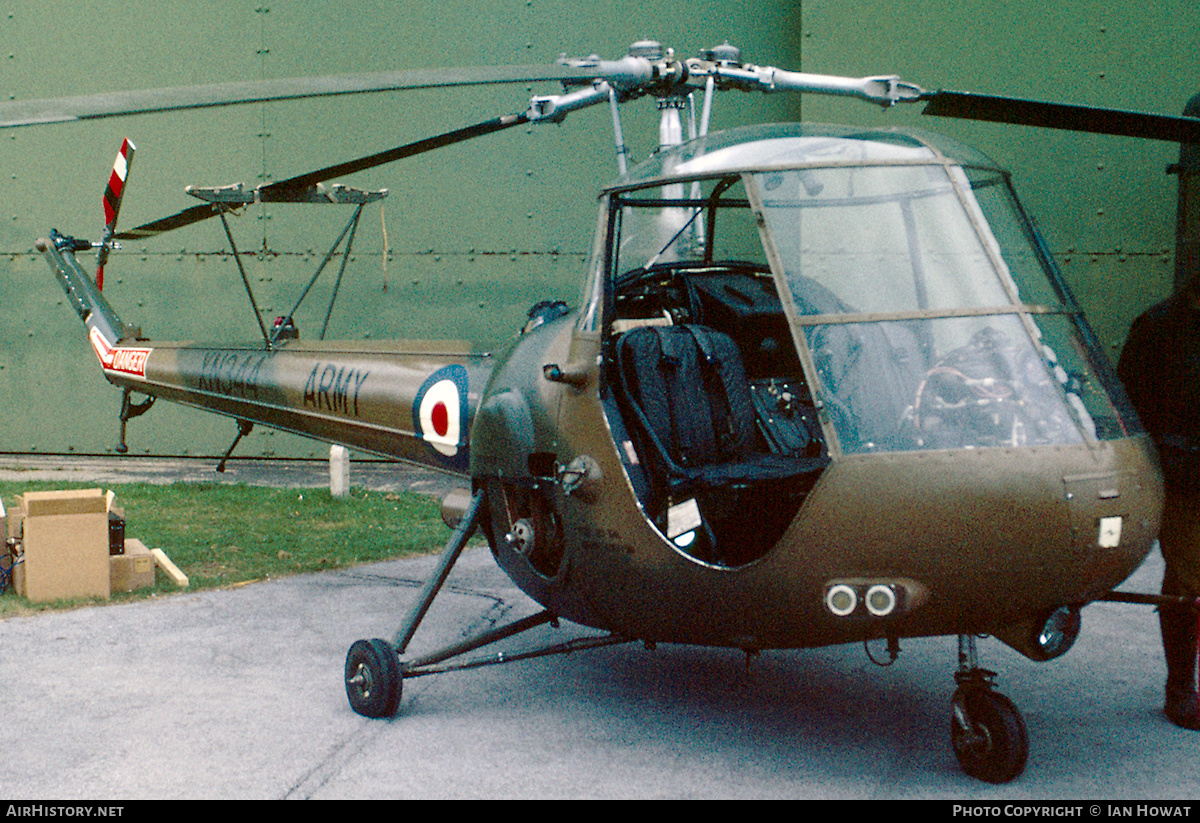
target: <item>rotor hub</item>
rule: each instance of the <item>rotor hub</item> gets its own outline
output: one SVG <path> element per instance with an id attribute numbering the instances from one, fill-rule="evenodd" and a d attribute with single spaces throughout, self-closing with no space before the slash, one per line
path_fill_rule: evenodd
<path id="1" fill-rule="evenodd" d="M 656 61 L 664 59 L 665 53 L 663 44 L 657 41 L 651 40 L 641 40 L 631 44 L 628 52 L 629 56 L 643 58 L 652 61 Z"/>
<path id="2" fill-rule="evenodd" d="M 724 65 L 741 65 L 741 50 L 737 47 L 732 45 L 727 41 L 720 45 L 706 50 L 701 53 L 701 58 L 705 60 Z"/>

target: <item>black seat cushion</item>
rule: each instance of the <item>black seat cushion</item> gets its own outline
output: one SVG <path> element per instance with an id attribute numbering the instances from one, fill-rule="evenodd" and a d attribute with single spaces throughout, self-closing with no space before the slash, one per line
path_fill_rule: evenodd
<path id="1" fill-rule="evenodd" d="M 825 465 L 825 459 L 787 456 L 758 450 L 753 398 L 738 348 L 730 336 L 702 325 L 680 325 L 663 327 L 643 327 L 624 333 L 618 344 L 618 368 L 627 399 L 641 431 L 643 445 L 654 457 L 671 493 L 695 486 L 712 488 L 788 478 L 807 473 Z"/>

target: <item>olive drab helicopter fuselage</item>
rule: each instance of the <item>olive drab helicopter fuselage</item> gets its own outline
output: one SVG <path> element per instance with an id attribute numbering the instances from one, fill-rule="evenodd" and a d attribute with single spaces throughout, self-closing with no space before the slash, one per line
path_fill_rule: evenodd
<path id="1" fill-rule="evenodd" d="M 248 425 L 261 424 L 468 476 L 471 493 L 449 504 L 456 528 L 432 577 L 391 640 L 358 640 L 346 658 L 346 691 L 354 710 L 372 717 L 395 713 L 405 678 L 498 661 L 463 656 L 533 627 L 563 620 L 602 631 L 539 650 L 496 656 L 506 660 L 621 642 L 704 644 L 752 652 L 884 639 L 893 658 L 902 637 L 957 635 L 961 639 L 951 742 L 966 771 L 987 781 L 1006 782 L 1023 771 L 1028 743 L 1020 715 L 977 664 L 974 637 L 991 633 L 1034 660 L 1055 658 L 1071 648 L 1084 605 L 1104 597 L 1142 562 L 1156 537 L 1163 492 L 1156 454 L 1041 240 L 1020 207 L 1003 170 L 971 148 L 922 130 L 767 124 L 708 132 L 712 88 L 765 82 L 766 71 L 716 51 L 687 64 L 686 80 L 706 83 L 704 126 L 684 141 L 677 104 L 663 106 L 664 147 L 601 192 L 597 230 L 578 306 L 543 299 L 506 350 L 484 354 L 455 343 L 309 340 L 284 325 L 257 343 L 233 346 L 158 341 L 123 323 L 76 257 L 93 244 L 55 234 L 39 243 L 84 322 L 108 380 L 126 391 L 121 424 L 147 406 L 130 402 L 131 392 L 215 411 Z M 499 565 L 542 611 L 420 658 L 403 658 L 409 642 L 474 528 L 481 528 Z M 669 57 L 636 49 L 621 61 L 563 61 L 593 79 L 558 97 L 535 98 L 524 119 L 553 119 L 596 101 L 616 105 L 641 93 L 678 102 L 687 90 Z M 772 84 L 893 102 L 933 96 L 888 77 L 852 81 L 768 70 Z M 241 193 L 206 189 L 209 201 L 235 202 Z"/>

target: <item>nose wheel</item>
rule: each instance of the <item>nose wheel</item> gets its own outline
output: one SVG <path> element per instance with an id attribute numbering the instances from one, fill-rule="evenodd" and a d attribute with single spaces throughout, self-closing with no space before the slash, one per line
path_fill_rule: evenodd
<path id="1" fill-rule="evenodd" d="M 952 699 L 951 742 L 954 752 L 964 772 L 977 779 L 996 784 L 1007 783 L 1019 776 L 1024 770 L 1028 753 L 1028 739 L 1025 725 L 1019 711 L 1009 698 L 992 690 L 995 674 L 975 665 L 975 637 L 960 636 L 960 669 L 956 676 L 958 687 Z"/>

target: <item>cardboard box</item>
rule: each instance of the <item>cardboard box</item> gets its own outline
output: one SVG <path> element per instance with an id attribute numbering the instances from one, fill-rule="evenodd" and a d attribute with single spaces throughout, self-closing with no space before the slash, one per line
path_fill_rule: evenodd
<path id="1" fill-rule="evenodd" d="M 22 503 L 22 510 L 25 517 L 83 514 L 88 514 L 107 511 L 108 500 L 100 488 L 92 489 L 28 492 L 20 496 Z"/>
<path id="2" fill-rule="evenodd" d="M 110 579 L 107 502 L 102 490 L 98 489 L 30 492 L 19 497 L 21 515 L 22 555 L 19 593 L 34 602 L 83 597 L 110 597 Z"/>
<path id="3" fill-rule="evenodd" d="M 10 505 L 6 511 L 7 527 L 7 537 L 12 538 L 18 538 L 21 536 L 22 514 L 20 506 L 20 498 L 18 495 L 15 505 Z"/>
<path id="4" fill-rule="evenodd" d="M 125 538 L 123 554 L 110 556 L 110 591 L 115 592 L 130 592 L 143 588 L 152 587 L 155 583 L 155 562 L 150 550 L 139 540 L 132 538 Z"/>

